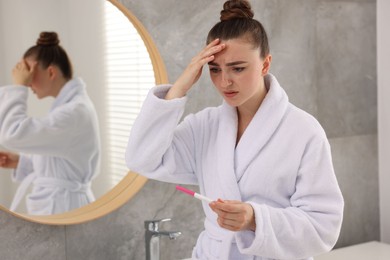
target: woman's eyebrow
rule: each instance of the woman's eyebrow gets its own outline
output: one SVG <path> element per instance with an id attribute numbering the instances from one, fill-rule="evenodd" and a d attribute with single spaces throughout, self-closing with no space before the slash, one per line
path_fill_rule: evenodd
<path id="1" fill-rule="evenodd" d="M 249 62 L 243 61 L 235 61 L 233 62 L 227 63 L 226 66 L 233 66 L 242 64 L 247 63 Z M 208 63 L 208 65 L 215 66 L 221 66 L 217 63 L 212 61 Z"/>
<path id="2" fill-rule="evenodd" d="M 215 62 L 212 61 L 208 63 L 208 65 L 215 66 L 219 66 L 219 64 Z"/>
<path id="3" fill-rule="evenodd" d="M 231 62 L 226 64 L 226 66 L 230 66 L 241 65 L 239 64 L 249 63 L 245 61 L 234 61 L 236 62 Z"/>

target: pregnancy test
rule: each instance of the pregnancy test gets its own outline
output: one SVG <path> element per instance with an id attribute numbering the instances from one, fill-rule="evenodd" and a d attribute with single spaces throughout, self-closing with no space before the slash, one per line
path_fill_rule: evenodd
<path id="1" fill-rule="evenodd" d="M 195 192 L 187 189 L 178 185 L 176 187 L 177 191 L 178 190 L 194 197 L 200 200 L 202 200 L 206 202 L 211 203 L 212 201 L 214 201 L 209 198 Z"/>

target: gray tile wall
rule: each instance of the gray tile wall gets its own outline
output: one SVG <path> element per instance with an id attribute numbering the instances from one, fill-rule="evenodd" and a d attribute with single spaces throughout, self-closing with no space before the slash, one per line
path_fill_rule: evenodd
<path id="1" fill-rule="evenodd" d="M 291 102 L 316 116 L 327 132 L 332 148 L 336 173 L 346 201 L 344 223 L 337 247 L 379 239 L 378 176 L 377 156 L 376 75 L 376 2 L 372 0 L 271 0 L 251 1 L 257 18 L 262 21 L 268 32 L 273 56 L 272 72 L 288 92 Z M 172 217 L 172 222 L 163 224 L 165 230 L 181 230 L 183 234 L 177 241 L 161 239 L 161 259 L 178 259 L 189 257 L 198 235 L 202 229 L 203 213 L 199 202 L 175 191 L 174 185 L 149 180 L 135 198 L 116 211 L 102 218 L 88 223 L 72 226 L 46 226 L 27 222 L 0 211 L 0 259 L 77 259 L 144 259 L 143 220 Z M 123 0 L 121 2 L 137 16 L 152 35 L 165 62 L 171 82 L 177 78 L 190 60 L 202 48 L 208 30 L 219 18 L 219 11 L 224 1 L 194 0 L 149 0 L 145 1 Z M 221 101 L 204 70 L 204 75 L 191 93 L 187 113 L 195 112 L 207 106 L 218 105 Z"/>

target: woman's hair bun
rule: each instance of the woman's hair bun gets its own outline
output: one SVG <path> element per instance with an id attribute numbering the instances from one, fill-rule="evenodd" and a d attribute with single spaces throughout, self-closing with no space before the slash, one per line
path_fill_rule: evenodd
<path id="1" fill-rule="evenodd" d="M 40 35 L 39 39 L 37 41 L 37 45 L 44 46 L 49 46 L 58 45 L 60 41 L 59 42 L 58 36 L 56 32 L 41 32 Z"/>
<path id="2" fill-rule="evenodd" d="M 252 19 L 254 16 L 250 3 L 246 0 L 229 0 L 224 3 L 223 10 L 221 11 L 221 15 L 220 19 L 221 21 L 225 21 L 233 19 Z"/>

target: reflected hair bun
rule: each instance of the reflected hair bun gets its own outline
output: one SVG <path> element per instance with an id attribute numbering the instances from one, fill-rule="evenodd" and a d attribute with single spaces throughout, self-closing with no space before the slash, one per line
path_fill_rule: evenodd
<path id="1" fill-rule="evenodd" d="M 223 9 L 220 14 L 221 14 L 220 19 L 221 21 L 225 21 L 233 19 L 252 19 L 254 16 L 254 12 L 252 11 L 250 3 L 246 0 L 230 0 L 226 2 L 225 2 L 223 6 Z"/>
<path id="2" fill-rule="evenodd" d="M 37 40 L 36 44 L 42 46 L 49 46 L 58 45 L 60 41 L 59 42 L 58 36 L 56 32 L 41 32 L 40 35 L 39 39 Z"/>

